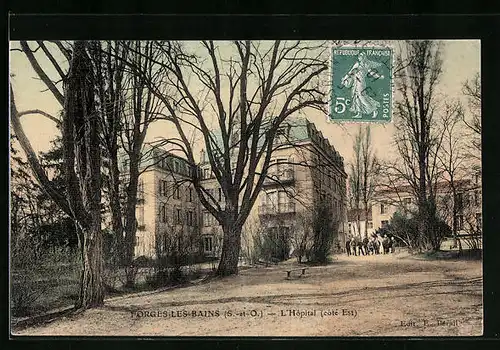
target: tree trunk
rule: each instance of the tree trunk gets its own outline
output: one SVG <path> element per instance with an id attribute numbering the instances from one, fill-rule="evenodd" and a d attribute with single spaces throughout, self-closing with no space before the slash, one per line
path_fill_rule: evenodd
<path id="1" fill-rule="evenodd" d="M 114 264 L 116 265 L 120 264 L 123 260 L 124 245 L 122 213 L 120 198 L 119 185 L 120 181 L 119 176 L 118 161 L 116 151 L 111 154 L 110 183 L 109 189 L 110 195 L 110 206 L 112 219 L 113 239 L 113 248 L 111 252 Z"/>
<path id="2" fill-rule="evenodd" d="M 365 219 L 365 225 L 364 234 L 364 238 L 367 238 L 368 236 L 368 211 L 369 213 L 368 207 L 368 203 L 366 202 L 364 203 Z"/>
<path id="3" fill-rule="evenodd" d="M 125 211 L 125 231 L 123 264 L 126 266 L 131 268 L 126 269 L 126 287 L 132 287 L 135 285 L 135 271 L 132 267 L 135 254 L 135 250 L 137 226 L 136 216 L 137 194 L 139 173 L 138 168 L 138 164 L 139 160 L 135 157 L 131 155 L 130 160 L 130 172 L 129 184 L 127 188 L 127 199 Z"/>
<path id="4" fill-rule="evenodd" d="M 222 276 L 226 276 L 236 274 L 238 273 L 238 266 L 239 256 L 241 245 L 241 234 L 242 228 L 234 225 L 233 221 L 229 220 L 223 224 L 223 243 L 221 257 L 217 271 L 217 275 Z"/>
<path id="5" fill-rule="evenodd" d="M 83 229 L 83 238 L 84 240 L 82 250 L 82 268 L 79 298 L 75 306 L 76 309 L 85 309 L 102 305 L 104 298 L 104 291 L 102 278 L 103 266 L 103 241 L 101 231 L 101 216 L 99 211 L 92 213 L 92 222 L 87 229 Z"/>
<path id="6" fill-rule="evenodd" d="M 101 228 L 101 158 L 99 136 L 99 122 L 96 117 L 97 111 L 93 92 L 91 64 L 89 57 L 86 52 L 87 42 L 75 41 L 73 58 L 65 87 L 65 95 L 63 131 L 63 146 L 68 202 L 74 214 L 75 223 L 81 227 L 83 241 L 82 248 L 82 269 L 79 299 L 75 305 L 78 310 L 102 305 L 104 296 L 102 276 L 103 268 L 103 240 Z"/>

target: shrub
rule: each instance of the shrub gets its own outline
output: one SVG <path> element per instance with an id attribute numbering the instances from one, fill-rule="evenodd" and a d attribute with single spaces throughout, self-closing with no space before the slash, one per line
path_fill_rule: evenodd
<path id="1" fill-rule="evenodd" d="M 29 237 L 24 238 L 13 243 L 11 247 L 11 308 L 14 316 L 22 316 L 26 315 L 33 305 L 47 290 L 47 286 L 35 282 L 36 276 L 35 269 L 39 264 L 35 250 Z"/>
<path id="2" fill-rule="evenodd" d="M 426 231 L 424 235 L 421 235 L 419 231 L 419 217 L 407 216 L 397 211 L 393 216 L 388 227 L 384 231 L 380 231 L 379 233 L 392 235 L 396 238 L 398 245 L 403 245 L 408 247 L 411 251 L 416 250 L 420 251 L 424 250 L 435 249 L 440 246 L 442 241 L 448 236 L 451 236 L 452 231 L 448 224 L 440 218 L 434 217 L 426 221 Z"/>

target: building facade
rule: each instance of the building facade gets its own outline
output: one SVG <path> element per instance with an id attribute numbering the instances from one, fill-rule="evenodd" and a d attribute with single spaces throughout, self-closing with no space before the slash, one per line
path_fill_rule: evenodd
<path id="1" fill-rule="evenodd" d="M 159 148 L 146 146 L 141 163 L 138 190 L 138 199 L 136 209 L 137 228 L 135 252 L 136 257 L 143 256 L 154 258 L 158 256 L 158 252 L 166 252 L 176 250 L 191 251 L 196 252 L 199 248 L 197 241 L 199 234 L 199 206 L 196 193 L 189 180 L 195 170 L 185 159 L 165 151 Z M 126 166 L 126 162 L 122 166 L 122 171 Z"/>
<path id="2" fill-rule="evenodd" d="M 314 125 L 304 118 L 290 120 L 281 127 L 276 138 L 276 146 L 265 183 L 243 229 L 242 246 L 242 254 L 252 249 L 254 233 L 272 235 L 277 239 L 286 242 L 287 249 L 280 258 L 287 258 L 293 251 L 292 234 L 301 228 L 297 223 L 304 222 L 304 218 L 311 215 L 314 207 L 320 202 L 327 204 L 337 225 L 336 229 L 344 235 L 347 228 L 346 193 L 346 175 L 342 157 Z M 136 211 L 138 227 L 135 252 L 136 256 L 157 257 L 159 251 L 167 251 L 173 249 L 181 249 L 199 252 L 206 256 L 217 257 L 220 253 L 222 242 L 222 230 L 218 222 L 201 204 L 189 180 L 195 170 L 201 175 L 201 183 L 205 191 L 210 194 L 211 199 L 224 208 L 224 197 L 222 189 L 212 173 L 209 163 L 202 150 L 200 163 L 193 167 L 184 159 L 160 149 L 151 147 L 145 152 L 149 155 L 142 160 L 138 195 L 139 199 Z"/>
<path id="3" fill-rule="evenodd" d="M 477 170 L 468 178 L 455 182 L 456 192 L 456 198 L 454 198 L 452 189 L 449 183 L 445 181 L 439 182 L 437 186 L 436 204 L 438 216 L 448 224 L 452 228 L 455 215 L 457 229 L 457 233 L 462 235 L 474 233 L 482 232 L 482 188 L 481 171 Z M 416 200 L 410 187 L 406 185 L 400 185 L 397 189 L 387 190 L 380 190 L 376 192 L 371 208 L 374 230 L 387 226 L 393 216 L 397 211 L 401 212 L 412 213 L 416 212 L 417 208 Z M 455 213 L 452 211 L 456 204 Z"/>
<path id="4" fill-rule="evenodd" d="M 335 231 L 334 236 L 344 235 L 346 219 L 346 184 L 347 176 L 345 172 L 343 159 L 335 149 L 316 127 L 306 119 L 295 119 L 283 125 L 278 134 L 276 150 L 273 154 L 268 175 L 258 199 L 258 207 L 251 220 L 260 224 L 260 233 L 270 237 L 270 241 L 275 243 L 276 249 L 272 256 L 279 260 L 288 258 L 293 252 L 304 237 L 306 231 L 311 229 L 315 215 L 329 215 Z M 321 210 L 325 214 L 318 214 Z"/>

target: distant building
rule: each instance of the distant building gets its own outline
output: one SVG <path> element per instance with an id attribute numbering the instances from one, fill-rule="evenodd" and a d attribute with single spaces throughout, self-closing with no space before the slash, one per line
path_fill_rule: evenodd
<path id="1" fill-rule="evenodd" d="M 457 207 L 456 219 L 457 223 L 457 234 L 477 233 L 482 231 L 482 205 L 481 170 L 473 172 L 475 173 L 469 178 L 454 182 L 457 189 L 457 196 L 454 200 L 451 188 L 449 183 L 445 181 L 440 181 L 437 186 L 436 204 L 438 216 L 442 219 L 452 228 L 453 224 L 453 204 L 456 203 Z M 392 217 L 396 211 L 410 213 L 416 212 L 417 208 L 416 199 L 410 186 L 406 185 L 401 185 L 396 188 L 390 189 L 378 190 L 375 195 L 372 204 L 372 216 L 374 228 L 376 230 L 389 224 Z"/>

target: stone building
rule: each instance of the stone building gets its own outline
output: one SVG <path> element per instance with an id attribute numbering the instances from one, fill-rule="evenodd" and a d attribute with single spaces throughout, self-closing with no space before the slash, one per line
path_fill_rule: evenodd
<path id="1" fill-rule="evenodd" d="M 157 252 L 181 249 L 196 252 L 199 248 L 197 240 L 199 236 L 199 207 L 196 192 L 188 180 L 194 170 L 185 159 L 165 151 L 159 148 L 146 146 L 140 168 L 141 174 L 139 178 L 138 199 L 136 211 L 137 226 L 135 256 L 157 257 Z"/>
<path id="2" fill-rule="evenodd" d="M 327 205 L 336 231 L 335 236 L 344 235 L 346 220 L 346 185 L 347 175 L 344 170 L 343 158 L 315 126 L 305 118 L 297 118 L 283 124 L 277 136 L 276 143 L 277 148 L 273 155 L 268 175 L 258 199 L 258 203 L 250 220 L 259 224 L 259 234 L 268 235 L 275 244 L 277 250 L 272 252 L 275 259 L 287 259 L 296 248 L 297 241 L 303 238 L 304 230 L 311 229 L 313 218 L 320 205 Z M 251 244 L 251 240 L 247 237 L 246 241 Z M 245 234 L 256 234 L 252 232 L 244 232 Z"/>
<path id="3" fill-rule="evenodd" d="M 457 189 L 457 196 L 454 200 L 451 188 L 449 183 L 445 181 L 440 181 L 437 185 L 437 195 L 436 203 L 438 216 L 442 219 L 452 228 L 453 224 L 453 207 L 455 202 L 457 207 L 456 218 L 458 234 L 466 234 L 482 232 L 482 207 L 481 170 L 473 171 L 473 176 L 454 182 Z M 396 211 L 403 212 L 412 213 L 417 210 L 417 206 L 416 199 L 411 188 L 407 185 L 402 185 L 393 188 L 376 191 L 372 205 L 373 228 L 376 230 L 389 224 L 392 217 Z"/>
<path id="4" fill-rule="evenodd" d="M 343 235 L 347 229 L 346 194 L 346 175 L 342 157 L 314 125 L 304 118 L 296 118 L 284 123 L 278 132 L 276 139 L 276 147 L 264 185 L 243 229 L 242 246 L 242 255 L 252 249 L 254 234 L 272 235 L 277 241 L 283 241 L 287 249 L 277 258 L 286 258 L 293 252 L 292 235 L 296 234 L 305 218 L 311 215 L 315 207 L 319 202 L 327 204 L 331 210 L 337 230 Z M 211 170 L 203 151 L 195 170 L 186 160 L 158 148 L 148 148 L 141 166 L 139 202 L 137 206 L 137 215 L 138 227 L 137 233 L 136 256 L 156 257 L 158 249 L 172 249 L 176 242 L 178 248 L 200 251 L 203 255 L 217 257 L 220 253 L 222 242 L 222 230 L 215 218 L 202 206 L 188 180 L 193 171 L 198 171 L 201 176 L 202 186 L 220 206 L 224 207 L 224 196 L 220 187 Z"/>

